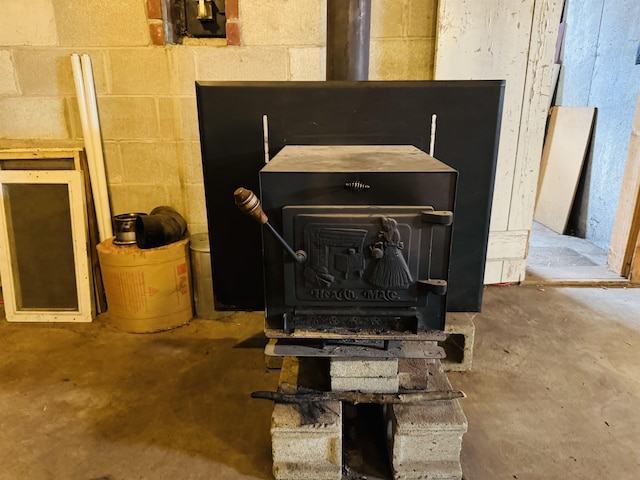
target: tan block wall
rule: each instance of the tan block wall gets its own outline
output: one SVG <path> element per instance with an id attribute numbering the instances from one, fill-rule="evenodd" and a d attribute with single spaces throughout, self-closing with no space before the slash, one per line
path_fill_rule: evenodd
<path id="1" fill-rule="evenodd" d="M 371 80 L 426 80 L 433 79 L 436 22 L 437 0 L 372 0 L 371 25 L 371 43 L 369 76 Z"/>
<path id="2" fill-rule="evenodd" d="M 157 205 L 171 205 L 184 215 L 192 233 L 206 231 L 207 223 L 194 81 L 199 80 L 225 81 L 278 80 L 325 80 L 326 0 L 238 0 L 239 46 L 227 46 L 219 40 L 191 41 L 184 45 L 155 45 L 149 26 L 160 20 L 149 20 L 147 0 L 5 0 L 0 18 L 0 148 L 41 141 L 48 146 L 82 141 L 82 134 L 69 55 L 73 53 L 87 53 L 92 57 L 113 214 L 137 211 L 147 212 Z M 370 75 L 372 80 L 432 79 L 436 0 L 372 0 L 371 60 Z"/>

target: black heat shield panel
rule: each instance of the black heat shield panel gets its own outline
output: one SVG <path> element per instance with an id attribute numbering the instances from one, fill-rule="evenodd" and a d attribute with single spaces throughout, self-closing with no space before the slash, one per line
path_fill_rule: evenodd
<path id="1" fill-rule="evenodd" d="M 295 82 L 196 82 L 196 85 L 216 309 L 264 309 L 260 226 L 241 214 L 234 205 L 233 192 L 239 185 L 259 192 L 258 173 L 264 164 L 262 117 L 268 114 L 270 158 L 274 156 L 286 145 L 356 145 L 375 144 L 412 145 L 429 152 L 431 116 L 437 113 L 437 132 L 434 156 L 459 172 L 448 295 L 447 311 L 480 311 L 502 108 L 505 82 L 500 80 L 485 81 Z"/>

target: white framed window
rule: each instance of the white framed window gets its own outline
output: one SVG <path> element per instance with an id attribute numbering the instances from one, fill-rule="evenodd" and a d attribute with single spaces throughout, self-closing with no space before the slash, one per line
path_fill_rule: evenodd
<path id="1" fill-rule="evenodd" d="M 92 278 L 90 274 L 85 199 L 82 172 L 65 170 L 51 171 L 16 170 L 1 170 L 0 176 L 0 272 L 7 320 L 14 322 L 91 322 L 93 317 L 92 292 Z"/>

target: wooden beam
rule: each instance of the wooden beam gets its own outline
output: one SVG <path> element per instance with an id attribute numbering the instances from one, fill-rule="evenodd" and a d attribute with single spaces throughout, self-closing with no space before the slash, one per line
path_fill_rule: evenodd
<path id="1" fill-rule="evenodd" d="M 614 225 L 611 238 L 607 263 L 610 268 L 624 277 L 629 277 L 633 270 L 635 282 L 640 282 L 640 255 L 638 255 L 638 247 L 640 228 L 640 97 L 639 95 L 629 146 Z"/>

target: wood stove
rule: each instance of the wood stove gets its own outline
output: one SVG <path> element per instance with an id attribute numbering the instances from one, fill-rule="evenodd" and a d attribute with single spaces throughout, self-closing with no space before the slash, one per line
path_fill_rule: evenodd
<path id="1" fill-rule="evenodd" d="M 431 341 L 439 339 L 445 323 L 446 297 L 457 172 L 441 162 L 412 146 L 370 146 L 286 146 L 260 172 L 260 193 L 264 214 L 262 218 L 265 292 L 265 331 L 268 337 L 293 340 L 297 345 L 304 339 L 337 340 L 359 342 L 381 341 L 389 353 L 390 342 Z M 439 348 L 430 348 L 417 355 L 423 357 L 442 357 Z M 239 190 L 237 203 L 245 203 L 245 211 L 255 207 Z"/>

